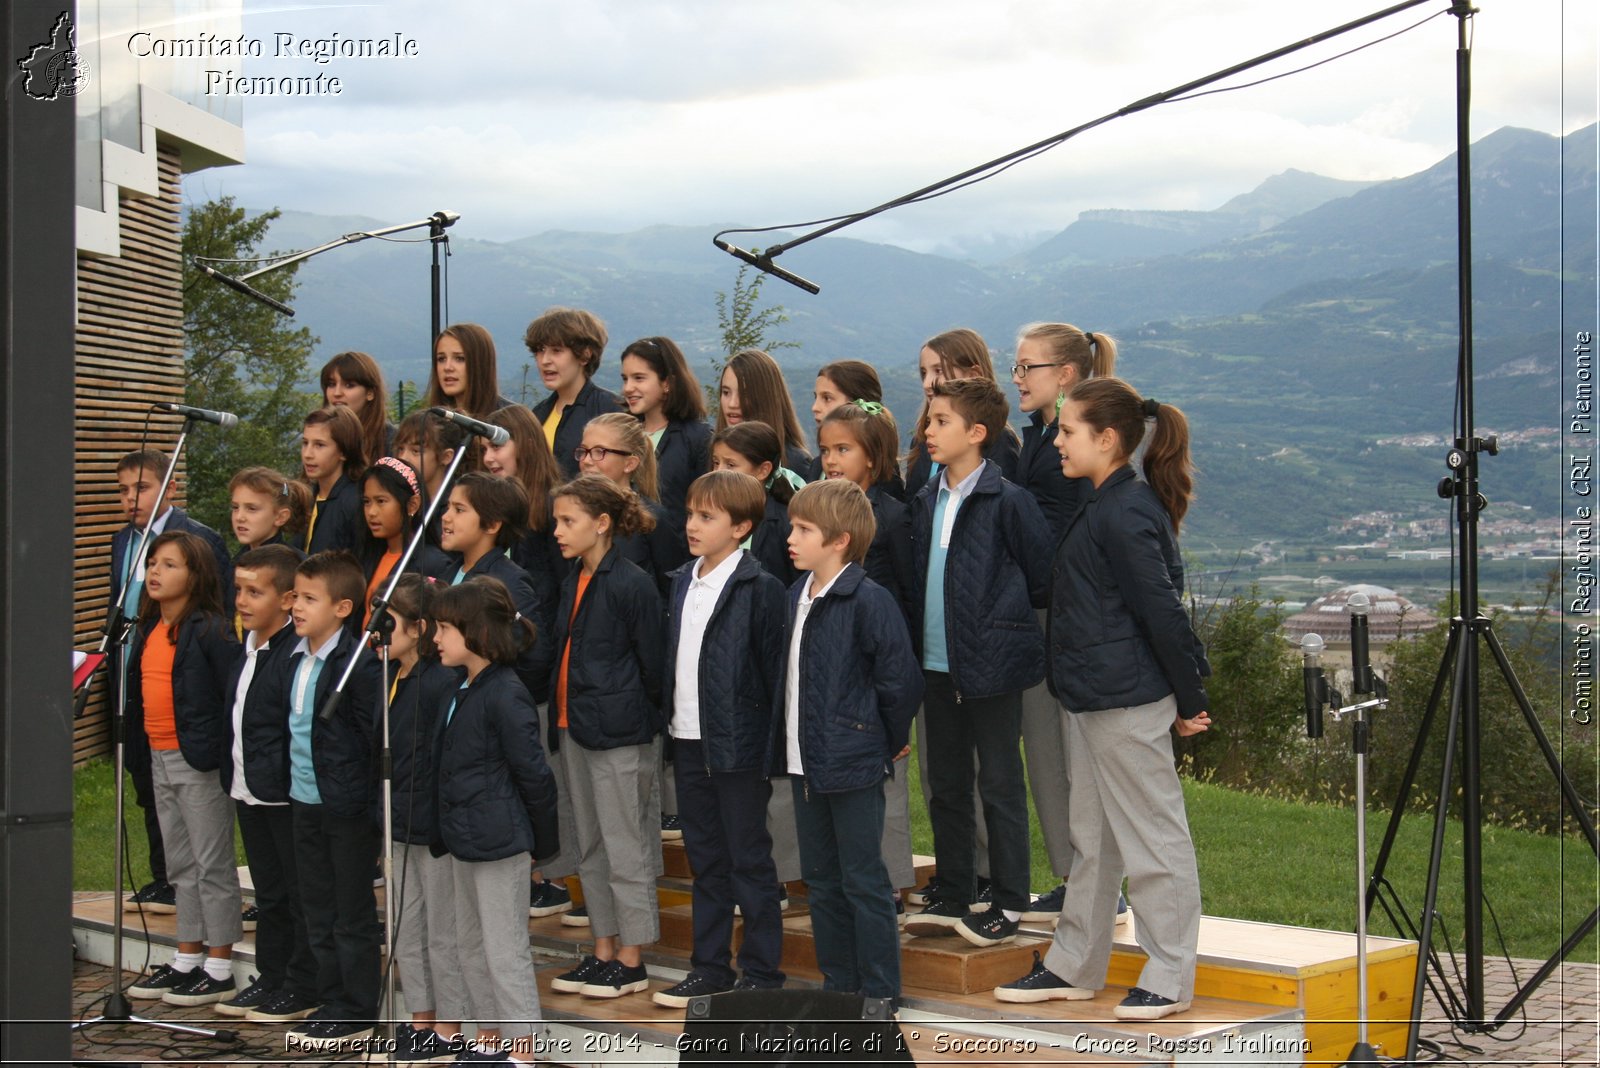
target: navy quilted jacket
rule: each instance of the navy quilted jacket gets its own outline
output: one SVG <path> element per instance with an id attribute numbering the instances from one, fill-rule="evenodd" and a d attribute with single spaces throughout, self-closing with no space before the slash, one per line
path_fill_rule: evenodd
<path id="1" fill-rule="evenodd" d="M 1022 433 L 1022 443 L 1014 482 L 1033 494 L 1045 518 L 1052 541 L 1058 539 L 1081 506 L 1083 497 L 1091 488 L 1089 481 L 1081 478 L 1069 479 L 1062 473 L 1059 454 L 1055 446 L 1057 426 L 1044 420 L 1042 413 L 1035 411 Z"/>
<path id="2" fill-rule="evenodd" d="M 1190 718 L 1208 707 L 1203 680 L 1211 671 L 1182 603 L 1183 568 L 1169 516 L 1150 487 L 1135 477 L 1132 466 L 1123 466 L 1089 493 L 1082 509 L 1059 542 L 1054 555 L 1048 637 L 1051 691 L 1069 711 L 1079 712 L 1148 704 L 1174 693 L 1181 717 Z"/>
<path id="3" fill-rule="evenodd" d="M 1025 690 L 1045 677 L 1044 642 L 1035 610 L 1046 606 L 1049 588 L 1051 543 L 1042 514 L 1031 494 L 1001 477 L 999 465 L 987 460 L 975 486 L 958 510 L 947 555 L 944 580 L 946 633 L 952 682 L 958 696 L 982 697 Z M 910 503 L 910 526 L 917 587 L 907 603 L 912 612 L 911 633 L 920 661 L 925 598 L 936 498 L 942 479 L 931 479 Z"/>
<path id="4" fill-rule="evenodd" d="M 437 841 L 455 858 L 473 863 L 500 860 L 528 851 L 537 863 L 559 853 L 556 786 L 540 742 L 537 713 L 532 699 L 511 667 L 491 663 L 466 687 L 443 697 L 436 748 Z M 452 697 L 456 703 L 454 714 L 445 722 Z"/>
<path id="5" fill-rule="evenodd" d="M 591 377 L 582 387 L 571 404 L 563 408 L 555 431 L 553 453 L 565 476 L 570 479 L 579 475 L 579 464 L 572 453 L 581 443 L 584 428 L 590 420 L 599 415 L 626 409 L 617 395 L 595 384 Z M 532 409 L 536 420 L 542 426 L 553 410 L 558 400 L 557 393 L 551 392 Z"/>
<path id="6" fill-rule="evenodd" d="M 435 745 L 439 720 L 463 680 L 464 671 L 447 667 L 432 659 L 420 659 L 409 674 L 395 682 L 390 706 L 389 727 L 392 774 L 392 816 L 394 841 L 426 846 L 437 838 L 435 799 Z M 399 663 L 391 663 L 392 672 L 398 673 Z"/>
<path id="7" fill-rule="evenodd" d="M 277 680 L 282 664 L 292 653 L 299 640 L 291 622 L 286 622 L 256 653 L 256 665 L 246 697 L 239 728 L 245 784 L 252 796 L 261 802 L 284 803 L 289 802 L 289 733 L 285 696 Z M 233 783 L 233 708 L 246 660 L 242 645 L 229 675 L 224 694 L 224 750 L 221 775 L 223 790 L 230 793 Z"/>
<path id="8" fill-rule="evenodd" d="M 328 812 L 343 819 L 377 814 L 377 730 L 383 681 L 379 661 L 370 651 L 362 652 L 333 718 L 324 721 L 320 713 L 361 643 L 361 635 L 346 626 L 318 675 L 308 714 L 315 716 L 311 736 L 312 757 L 320 801 Z M 282 661 L 274 677 L 281 688 L 283 713 L 288 717 L 294 677 L 305 654 L 296 651 Z"/>
<path id="9" fill-rule="evenodd" d="M 785 686 L 790 638 L 785 634 L 776 666 L 776 707 L 768 750 L 768 775 L 788 774 L 785 727 L 787 716 L 799 715 L 801 751 L 807 788 L 828 794 L 876 786 L 892 773 L 892 760 L 908 743 L 910 724 L 922 699 L 923 677 L 912 650 L 902 611 L 891 594 L 869 578 L 861 567 L 852 564 L 841 573 L 830 591 L 812 606 L 800 645 L 799 709 L 785 709 Z M 786 618 L 792 626 L 803 585 L 812 579 L 807 572 L 788 590 Z"/>
<path id="10" fill-rule="evenodd" d="M 179 621 L 172 670 L 172 680 L 175 727 L 183 759 L 197 771 L 218 771 L 228 756 L 232 704 L 223 697 L 229 676 L 240 649 L 232 630 L 219 616 L 195 613 Z M 127 689 L 126 714 L 130 728 L 143 724 L 143 693 L 138 668 L 144 647 L 154 629 L 154 622 L 138 627 L 129 656 L 133 667 Z"/>
<path id="11" fill-rule="evenodd" d="M 781 692 L 782 677 L 773 675 L 783 654 L 785 590 L 748 552 L 742 554 L 707 620 L 698 672 L 700 734 L 708 772 L 754 771 L 762 768 L 771 719 L 773 694 Z M 665 719 L 671 720 L 683 609 L 698 559 L 673 572 L 667 619 L 668 633 L 663 678 Z"/>
<path id="12" fill-rule="evenodd" d="M 595 570 L 574 616 L 572 609 L 581 564 L 575 562 L 562 583 L 555 626 L 549 643 L 538 643 L 536 669 L 554 694 L 562 651 L 571 637 L 566 703 L 569 739 L 589 750 L 648 744 L 662 728 L 660 708 L 665 640 L 660 596 L 651 578 L 626 559 L 614 544 Z M 550 751 L 557 750 L 556 716 L 550 715 Z"/>

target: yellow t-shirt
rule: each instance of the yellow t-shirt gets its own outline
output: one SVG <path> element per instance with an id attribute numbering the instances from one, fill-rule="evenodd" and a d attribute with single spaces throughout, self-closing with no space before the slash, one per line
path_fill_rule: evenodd
<path id="1" fill-rule="evenodd" d="M 563 413 L 563 407 L 558 398 L 552 408 L 551 412 L 544 422 L 543 428 L 549 447 L 554 451 L 556 431 Z"/>

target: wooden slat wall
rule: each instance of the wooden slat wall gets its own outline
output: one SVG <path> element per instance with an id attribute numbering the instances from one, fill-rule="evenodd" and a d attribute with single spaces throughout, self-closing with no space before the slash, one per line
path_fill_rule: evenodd
<path id="1" fill-rule="evenodd" d="M 139 448 L 147 406 L 158 401 L 184 400 L 179 152 L 164 144 L 157 155 L 161 194 L 153 198 L 122 198 L 120 204 L 121 256 L 114 258 L 78 257 L 76 350 L 75 561 L 75 646 L 86 651 L 98 646 L 109 596 L 109 548 L 113 533 L 126 523 L 116 495 L 115 468 L 122 455 Z M 74 732 L 75 763 L 110 752 L 106 687 L 103 673 Z M 155 416 L 150 419 L 151 447 L 168 448 L 182 422 L 175 416 Z"/>

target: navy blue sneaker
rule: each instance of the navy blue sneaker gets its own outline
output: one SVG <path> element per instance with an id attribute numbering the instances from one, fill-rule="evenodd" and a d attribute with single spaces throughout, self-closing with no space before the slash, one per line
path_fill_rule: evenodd
<path id="1" fill-rule="evenodd" d="M 1038 951 L 1033 952 L 1033 968 L 1028 974 L 1014 981 L 994 988 L 993 993 L 997 1000 L 1010 1003 L 1034 1003 L 1052 1000 L 1091 1000 L 1098 992 L 1073 986 L 1049 970 L 1043 963 Z"/>
<path id="2" fill-rule="evenodd" d="M 1176 1001 L 1135 986 L 1126 998 L 1113 1009 L 1114 1016 L 1120 1019 L 1128 1019 L 1149 1021 L 1163 1018 L 1170 1015 L 1187 1011 L 1191 1008 L 1191 1001 Z"/>

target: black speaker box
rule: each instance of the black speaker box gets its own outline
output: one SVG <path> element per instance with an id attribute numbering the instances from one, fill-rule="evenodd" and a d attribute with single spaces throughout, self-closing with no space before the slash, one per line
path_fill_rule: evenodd
<path id="1" fill-rule="evenodd" d="M 686 1012 L 684 1032 L 679 1042 L 680 1066 L 773 1066 L 799 1064 L 861 1065 L 914 1064 L 888 1000 L 820 990 L 748 990 L 698 997 L 691 1001 Z"/>

